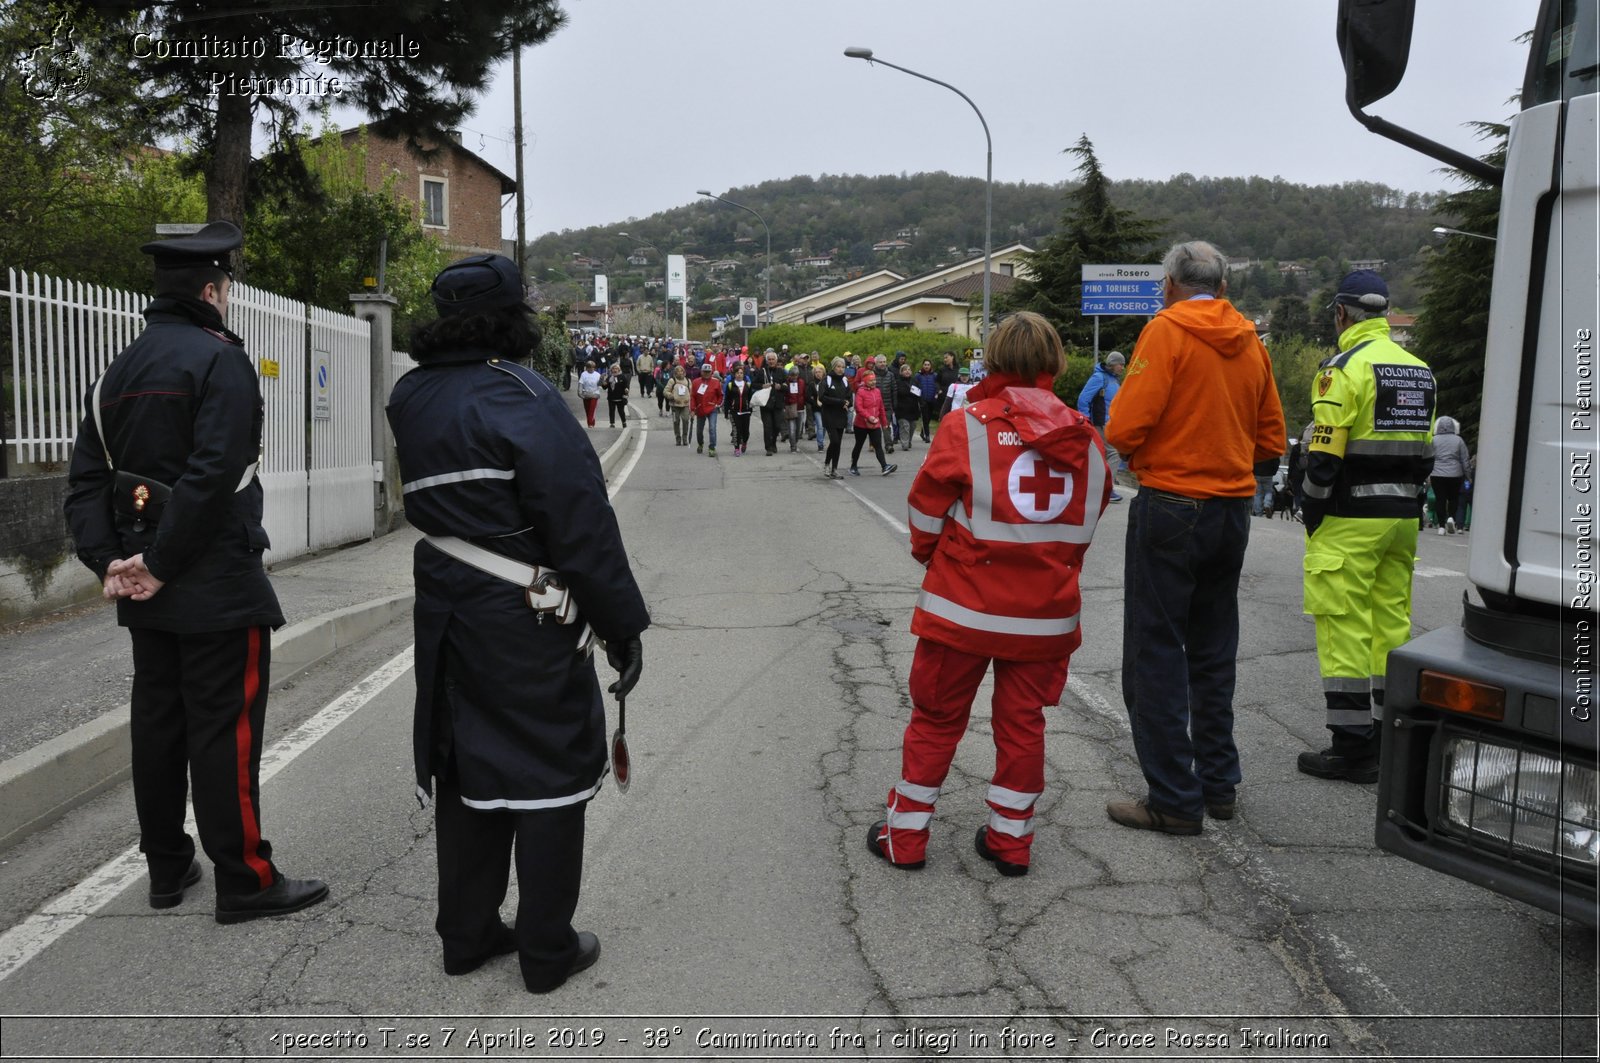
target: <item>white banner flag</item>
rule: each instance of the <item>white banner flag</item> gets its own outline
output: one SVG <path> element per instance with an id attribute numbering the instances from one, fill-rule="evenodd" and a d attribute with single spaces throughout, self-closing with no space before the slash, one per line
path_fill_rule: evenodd
<path id="1" fill-rule="evenodd" d="M 608 284 L 607 276 L 602 274 L 595 274 L 594 279 L 595 291 L 594 300 L 595 304 L 609 305 Z"/>
<path id="2" fill-rule="evenodd" d="M 686 299 L 686 260 L 684 255 L 668 254 L 667 259 L 667 299 Z"/>

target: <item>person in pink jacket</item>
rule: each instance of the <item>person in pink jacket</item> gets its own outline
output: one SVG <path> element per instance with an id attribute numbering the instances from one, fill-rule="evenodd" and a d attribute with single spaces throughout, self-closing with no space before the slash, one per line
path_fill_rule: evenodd
<path id="1" fill-rule="evenodd" d="M 883 440 L 883 430 L 887 424 L 887 415 L 882 395 L 877 389 L 875 371 L 863 370 L 858 376 L 858 384 L 855 399 L 855 440 L 849 472 L 851 476 L 859 476 L 858 461 L 864 444 L 870 441 L 882 471 L 882 475 L 889 475 L 897 469 L 897 465 L 886 462 Z"/>

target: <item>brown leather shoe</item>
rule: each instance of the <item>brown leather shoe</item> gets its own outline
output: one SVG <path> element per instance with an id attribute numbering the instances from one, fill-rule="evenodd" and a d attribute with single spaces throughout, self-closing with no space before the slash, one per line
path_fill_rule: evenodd
<path id="1" fill-rule="evenodd" d="M 1121 825 L 1136 829 L 1149 830 L 1175 835 L 1192 836 L 1202 834 L 1202 824 L 1200 820 L 1181 819 L 1167 815 L 1149 806 L 1145 797 L 1136 800 L 1109 802 L 1106 807 L 1109 818 Z"/>

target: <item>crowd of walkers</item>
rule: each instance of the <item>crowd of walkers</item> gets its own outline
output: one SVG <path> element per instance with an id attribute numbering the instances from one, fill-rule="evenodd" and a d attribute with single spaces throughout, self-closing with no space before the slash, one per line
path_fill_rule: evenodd
<path id="1" fill-rule="evenodd" d="M 659 417 L 672 419 L 675 446 L 696 446 L 696 453 L 716 457 L 719 421 L 724 424 L 735 458 L 748 454 L 755 433 L 764 456 L 776 455 L 781 445 L 793 452 L 810 443 L 825 456 L 825 476 L 838 479 L 844 435 L 855 436 L 847 473 L 858 476 L 862 451 L 870 446 L 882 476 L 897 470 L 887 456 L 929 442 L 931 426 L 945 414 L 966 405 L 966 393 L 981 378 L 982 368 L 958 363 L 955 351 L 944 352 L 938 365 L 928 358 L 915 365 L 904 352 L 866 357 L 846 352 L 828 362 L 815 351 L 790 352 L 787 346 L 756 352 L 745 347 L 700 345 L 667 339 L 577 334 L 562 382 L 564 390 L 576 379 L 589 427 L 596 427 L 600 399 L 605 398 L 611 426 L 627 426 L 628 400 L 636 387 L 640 397 L 655 400 Z"/>

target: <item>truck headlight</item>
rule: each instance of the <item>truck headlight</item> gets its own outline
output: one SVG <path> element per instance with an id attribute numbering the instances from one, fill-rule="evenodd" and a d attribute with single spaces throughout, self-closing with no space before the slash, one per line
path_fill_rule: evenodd
<path id="1" fill-rule="evenodd" d="M 1600 861 L 1600 795 L 1597 791 L 1597 772 L 1591 767 L 1563 763 L 1544 754 L 1455 735 L 1445 736 L 1442 781 L 1445 822 L 1453 832 L 1495 839 L 1507 849 L 1566 860 L 1594 870 Z"/>

